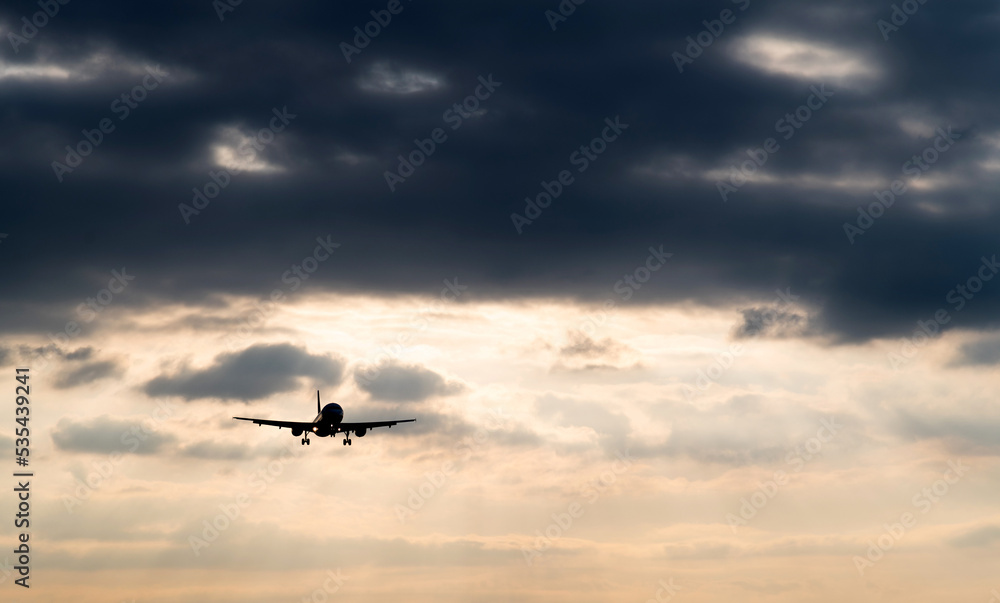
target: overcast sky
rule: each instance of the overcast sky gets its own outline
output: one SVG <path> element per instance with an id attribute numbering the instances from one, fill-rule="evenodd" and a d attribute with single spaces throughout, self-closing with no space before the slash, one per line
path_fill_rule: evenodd
<path id="1" fill-rule="evenodd" d="M 0 179 L 4 212 L 0 222 L 0 366 L 13 394 L 15 368 L 31 368 L 32 589 L 21 589 L 0 552 L 2 600 L 145 601 L 609 601 L 999 601 L 1000 406 L 993 397 L 1000 354 L 1000 213 L 1000 107 L 996 72 L 1000 10 L 988 1 L 774 0 L 429 3 L 406 0 L 346 5 L 196 0 L 161 5 L 44 1 L 12 3 L 0 9 Z M 355 439 L 350 449 L 331 437 L 303 446 L 289 432 L 232 421 L 233 415 L 309 421 L 318 389 L 351 420 L 418 419 Z M 14 546 L 16 499 L 5 485 L 0 538 Z M 14 404 L 11 396 L 0 448 L 13 448 Z"/>

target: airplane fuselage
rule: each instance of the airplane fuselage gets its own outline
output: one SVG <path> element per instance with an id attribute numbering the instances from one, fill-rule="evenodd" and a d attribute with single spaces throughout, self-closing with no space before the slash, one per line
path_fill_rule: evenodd
<path id="1" fill-rule="evenodd" d="M 335 433 L 338 426 L 343 422 L 344 414 L 343 408 L 339 404 L 331 403 L 324 406 L 313 422 L 315 426 L 312 431 L 316 433 L 322 432 L 331 433 Z"/>

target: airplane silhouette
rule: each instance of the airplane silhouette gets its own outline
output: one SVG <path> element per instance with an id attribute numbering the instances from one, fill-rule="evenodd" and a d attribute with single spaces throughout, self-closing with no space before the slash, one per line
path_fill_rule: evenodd
<path id="1" fill-rule="evenodd" d="M 258 425 L 266 425 L 290 428 L 294 437 L 305 434 L 302 440 L 302 445 L 310 444 L 308 437 L 311 433 L 319 437 L 332 437 L 341 432 L 345 433 L 344 445 L 351 445 L 350 433 L 353 432 L 359 438 L 364 436 L 368 430 L 379 427 L 391 427 L 396 424 L 415 421 L 415 419 L 371 422 L 343 423 L 344 413 L 343 408 L 338 404 L 332 403 L 320 408 L 320 392 L 317 390 L 317 416 L 310 422 L 276 421 L 272 420 L 238 417 L 233 419 L 250 421 Z"/>

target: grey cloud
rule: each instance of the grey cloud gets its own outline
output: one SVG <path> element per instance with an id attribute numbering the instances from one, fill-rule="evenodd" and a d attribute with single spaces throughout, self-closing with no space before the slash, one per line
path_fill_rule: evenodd
<path id="1" fill-rule="evenodd" d="M 596 340 L 580 331 L 570 331 L 569 336 L 569 342 L 558 350 L 559 359 L 552 367 L 552 371 L 588 371 L 634 369 L 642 367 L 638 361 L 638 353 L 630 347 L 607 337 L 600 340 Z"/>
<path id="2" fill-rule="evenodd" d="M 132 421 L 112 417 L 105 415 L 89 420 L 61 419 L 52 430 L 51 437 L 58 449 L 69 452 L 100 453 L 107 454 L 116 453 L 154 454 L 175 441 L 174 436 L 154 430 L 145 418 L 138 418 Z"/>
<path id="3" fill-rule="evenodd" d="M 562 356 L 571 357 L 581 356 L 587 358 L 598 358 L 608 356 L 617 357 L 625 347 L 621 344 L 609 338 L 597 341 L 582 333 L 573 331 L 570 335 L 571 342 L 563 347 L 559 351 Z"/>
<path id="4" fill-rule="evenodd" d="M 670 425 L 669 434 L 658 444 L 637 443 L 632 448 L 634 455 L 640 457 L 652 456 L 687 457 L 702 463 L 730 466 L 744 466 L 756 464 L 786 466 L 789 453 L 796 459 L 808 440 L 815 437 L 825 421 L 831 421 L 837 432 L 831 439 L 828 428 L 823 435 L 830 440 L 822 444 L 821 457 L 847 449 L 856 449 L 869 443 L 863 425 L 855 416 L 843 414 L 828 415 L 809 408 L 791 407 L 774 407 L 764 396 L 733 396 L 717 407 L 700 409 L 685 403 L 670 401 L 658 403 L 649 410 L 654 420 Z"/>
<path id="5" fill-rule="evenodd" d="M 205 398 L 252 400 L 264 398 L 276 393 L 291 391 L 299 387 L 299 378 L 308 377 L 325 384 L 336 385 L 341 381 L 344 365 L 342 360 L 326 355 L 310 355 L 305 349 L 288 344 L 260 344 L 235 353 L 224 353 L 216 357 L 212 365 L 200 370 L 187 367 L 175 374 L 157 377 L 145 384 L 144 391 L 151 396 L 179 396 L 189 400 Z"/>
<path id="6" fill-rule="evenodd" d="M 745 339 L 757 337 L 768 338 L 778 338 L 799 335 L 803 333 L 806 325 L 805 317 L 796 313 L 769 307 L 756 307 L 742 310 L 743 322 L 734 328 L 732 336 L 736 339 Z"/>
<path id="7" fill-rule="evenodd" d="M 81 360 L 81 361 L 90 359 L 93 354 L 95 350 L 91 347 L 87 347 L 79 348 L 72 352 L 65 354 L 64 358 L 68 360 Z"/>
<path id="8" fill-rule="evenodd" d="M 435 372 L 420 366 L 399 364 L 394 362 L 381 367 L 374 371 L 357 368 L 354 373 L 354 380 L 358 387 L 369 394 L 373 399 L 394 402 L 406 401 L 419 402 L 434 396 L 445 396 L 454 395 L 463 391 L 466 387 L 457 381 L 450 381 Z"/>
<path id="9" fill-rule="evenodd" d="M 246 445 L 221 443 L 210 440 L 204 440 L 181 447 L 180 453 L 185 456 L 199 459 L 222 460 L 241 460 L 249 458 L 253 455 Z"/>
<path id="10" fill-rule="evenodd" d="M 34 347 L 23 345 L 17 347 L 17 355 L 22 362 L 30 366 L 39 358 L 60 360 L 60 367 L 54 372 L 56 375 L 53 384 L 56 389 L 67 389 L 111 377 L 122 375 L 125 371 L 125 364 L 119 359 L 96 360 L 97 351 L 92 346 L 81 347 L 69 352 L 54 344 L 49 344 L 44 346 Z M 0 347 L 0 365 L 3 364 L 4 349 Z M 14 353 L 13 349 L 7 349 L 8 358 L 13 358 Z"/>
<path id="11" fill-rule="evenodd" d="M 52 356 L 71 361 L 81 361 L 90 359 L 96 351 L 90 346 L 78 348 L 69 353 L 54 343 L 50 343 L 43 346 L 32 347 L 25 345 L 18 346 L 18 352 L 23 360 L 31 359 L 39 356 L 48 357 Z"/>
<path id="12" fill-rule="evenodd" d="M 892 426 L 907 440 L 937 439 L 941 441 L 953 452 L 972 455 L 1000 456 L 1000 416 L 972 416 L 951 412 L 910 409 L 896 409 L 894 417 L 889 419 Z"/>
<path id="13" fill-rule="evenodd" d="M 958 357 L 953 360 L 951 364 L 954 366 L 992 366 L 1000 363 L 1000 338 L 994 335 L 974 342 L 963 344 L 959 351 Z"/>
<path id="14" fill-rule="evenodd" d="M 950 540 L 951 545 L 961 548 L 976 547 L 985 547 L 990 546 L 1000 541 L 1000 526 L 996 525 L 989 525 L 976 528 Z"/>
<path id="15" fill-rule="evenodd" d="M 124 368 L 119 362 L 111 360 L 91 362 L 63 373 L 58 376 L 53 385 L 58 389 L 66 389 L 87 384 L 102 379 L 123 374 Z"/>
<path id="16" fill-rule="evenodd" d="M 490 432 L 490 442 L 494 441 L 503 446 L 514 447 L 534 447 L 545 444 L 545 439 L 536 432 L 525 426 L 516 425 L 506 425 L 494 432 Z"/>

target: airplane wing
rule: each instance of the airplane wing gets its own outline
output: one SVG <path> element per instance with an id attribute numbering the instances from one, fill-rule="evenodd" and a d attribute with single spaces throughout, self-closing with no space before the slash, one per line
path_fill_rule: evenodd
<path id="1" fill-rule="evenodd" d="M 277 421 L 275 420 L 260 419 L 237 417 L 233 417 L 234 419 L 250 421 L 258 425 L 265 425 L 281 427 L 292 429 L 311 430 L 315 423 L 309 422 Z"/>
<path id="2" fill-rule="evenodd" d="M 368 430 L 379 427 L 390 427 L 396 424 L 415 421 L 415 419 L 409 419 L 405 420 L 382 421 L 372 422 L 342 423 L 338 426 L 338 432 L 345 432 L 363 429 Z"/>

